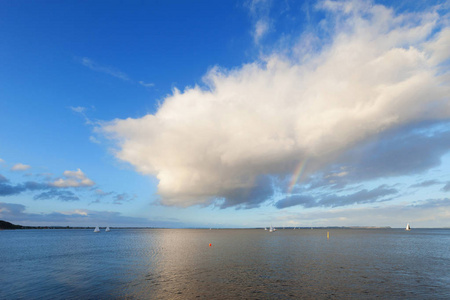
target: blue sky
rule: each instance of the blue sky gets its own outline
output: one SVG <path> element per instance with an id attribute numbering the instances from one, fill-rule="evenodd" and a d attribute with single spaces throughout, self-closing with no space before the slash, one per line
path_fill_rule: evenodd
<path id="1" fill-rule="evenodd" d="M 414 227 L 450 227 L 450 76 L 449 72 L 450 44 L 449 4 L 445 1 L 254 1 L 7 1 L 0 4 L 0 219 L 23 225 L 209 227 L 302 226 L 382 226 L 403 227 L 408 221 Z"/>

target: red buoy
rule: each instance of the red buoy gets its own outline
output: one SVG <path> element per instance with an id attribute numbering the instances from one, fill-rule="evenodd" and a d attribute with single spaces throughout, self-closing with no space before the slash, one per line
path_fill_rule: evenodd
<path id="1" fill-rule="evenodd" d="M 209 246 L 210 247 L 213 245 L 210 243 Z"/>

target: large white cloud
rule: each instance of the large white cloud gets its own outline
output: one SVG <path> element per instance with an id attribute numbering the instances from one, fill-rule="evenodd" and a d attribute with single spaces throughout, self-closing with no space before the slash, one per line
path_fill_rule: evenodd
<path id="1" fill-rule="evenodd" d="M 444 63 L 450 56 L 450 30 L 436 11 L 404 15 L 397 15 L 388 8 L 368 3 L 324 1 L 320 6 L 330 17 L 321 23 L 325 31 L 333 28 L 330 39 L 315 53 L 299 48 L 308 43 L 299 42 L 296 49 L 291 48 L 281 52 L 303 54 L 287 57 L 274 53 L 263 60 L 232 70 L 212 69 L 205 77 L 206 88 L 196 86 L 182 91 L 176 90 L 166 98 L 157 112 L 140 118 L 117 119 L 104 124 L 101 130 L 117 140 L 118 148 L 116 154 L 118 158 L 131 164 L 141 173 L 156 176 L 159 181 L 158 190 L 162 204 L 185 206 L 210 203 L 213 199 L 222 198 L 229 205 L 248 204 L 260 184 L 270 184 L 260 176 L 292 173 L 299 163 L 307 159 L 311 170 L 331 161 L 340 153 L 381 132 L 416 121 L 441 119 L 450 117 L 449 97 L 450 86 Z M 271 197 L 268 191 L 262 198 Z"/>

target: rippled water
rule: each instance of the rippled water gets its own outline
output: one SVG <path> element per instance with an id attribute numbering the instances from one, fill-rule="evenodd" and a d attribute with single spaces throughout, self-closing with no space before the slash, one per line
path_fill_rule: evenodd
<path id="1" fill-rule="evenodd" d="M 28 230 L 0 231 L 0 299 L 195 299 L 199 298 L 218 299 L 346 298 L 365 298 L 450 299 L 450 230 L 427 229 L 415 229 L 409 232 L 400 229 L 368 230 L 333 229 L 329 230 L 282 230 L 272 233 L 262 230 L 193 230 L 185 229 L 135 230 L 127 229 L 108 232 L 94 233 L 90 230 Z M 326 231 L 330 231 L 330 240 L 326 238 Z"/>

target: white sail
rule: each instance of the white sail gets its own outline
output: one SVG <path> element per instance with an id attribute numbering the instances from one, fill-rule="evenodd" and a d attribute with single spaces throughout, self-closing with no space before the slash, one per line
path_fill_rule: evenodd
<path id="1" fill-rule="evenodd" d="M 110 228 L 108 227 L 106 227 L 105 231 L 108 232 L 110 231 Z"/>
<path id="2" fill-rule="evenodd" d="M 94 229 L 94 232 L 100 232 L 100 230 L 98 226 Z"/>
<path id="3" fill-rule="evenodd" d="M 408 231 L 411 230 L 409 223 L 407 223 L 405 231 L 406 230 Z"/>

